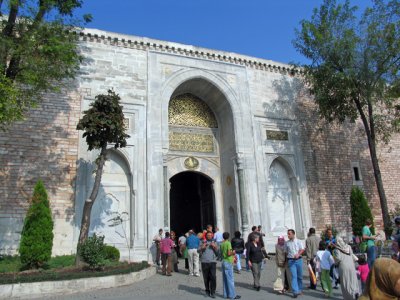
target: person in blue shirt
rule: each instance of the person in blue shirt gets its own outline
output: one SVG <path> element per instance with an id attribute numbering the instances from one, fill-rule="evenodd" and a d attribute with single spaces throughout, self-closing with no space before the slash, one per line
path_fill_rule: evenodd
<path id="1" fill-rule="evenodd" d="M 198 277 L 200 276 L 199 271 L 199 256 L 198 249 L 200 244 L 200 240 L 194 232 L 195 231 L 191 230 L 189 232 L 189 236 L 186 240 L 186 246 L 188 251 L 189 271 L 189 275 Z"/>

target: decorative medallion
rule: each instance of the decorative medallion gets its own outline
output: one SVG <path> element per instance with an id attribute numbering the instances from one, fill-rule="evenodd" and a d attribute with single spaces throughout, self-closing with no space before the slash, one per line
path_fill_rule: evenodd
<path id="1" fill-rule="evenodd" d="M 194 127 L 217 128 L 218 124 L 214 114 L 205 102 L 199 98 L 191 94 L 182 94 L 170 100 L 168 110 L 168 119 L 169 125 L 173 125 Z"/>
<path id="2" fill-rule="evenodd" d="M 199 161 L 195 158 L 191 156 L 186 159 L 185 158 L 184 164 L 187 169 L 197 169 L 199 165 Z"/>
<path id="3" fill-rule="evenodd" d="M 232 180 L 231 176 L 227 176 L 226 178 L 226 182 L 228 186 L 230 186 L 232 182 Z"/>

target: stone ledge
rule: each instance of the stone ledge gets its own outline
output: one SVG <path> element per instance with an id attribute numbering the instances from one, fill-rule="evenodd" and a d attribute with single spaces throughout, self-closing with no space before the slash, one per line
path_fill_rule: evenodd
<path id="1" fill-rule="evenodd" d="M 11 298 L 26 299 L 37 297 L 53 295 L 63 295 L 89 291 L 93 290 L 111 288 L 130 284 L 144 280 L 156 274 L 156 268 L 151 266 L 148 268 L 140 271 L 127 274 L 101 277 L 97 277 L 60 281 L 51 281 L 28 283 L 18 283 L 14 284 L 0 285 L 0 299 L 9 299 Z"/>

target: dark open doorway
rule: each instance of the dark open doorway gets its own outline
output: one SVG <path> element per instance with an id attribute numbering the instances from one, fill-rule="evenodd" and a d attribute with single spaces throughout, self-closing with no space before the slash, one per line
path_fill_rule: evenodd
<path id="1" fill-rule="evenodd" d="M 170 228 L 176 232 L 179 235 L 183 234 L 190 229 L 194 229 L 197 233 L 206 228 L 208 224 L 214 225 L 215 218 L 214 207 L 214 193 L 211 180 L 205 176 L 194 172 L 183 172 L 173 176 L 170 180 Z"/>

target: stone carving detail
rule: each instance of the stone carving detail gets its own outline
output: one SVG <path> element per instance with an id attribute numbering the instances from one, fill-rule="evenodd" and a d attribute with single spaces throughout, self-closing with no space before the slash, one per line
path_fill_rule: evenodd
<path id="1" fill-rule="evenodd" d="M 199 161 L 195 158 L 191 156 L 186 159 L 185 158 L 184 164 L 187 169 L 197 169 L 199 165 Z"/>
<path id="2" fill-rule="evenodd" d="M 173 131 L 169 133 L 169 141 L 170 143 L 169 150 L 180 151 L 196 152 L 209 153 L 214 153 L 214 140 L 213 135 L 209 134 L 199 134 L 193 133 L 175 132 Z"/>
<path id="3" fill-rule="evenodd" d="M 182 94 L 170 100 L 168 111 L 168 117 L 170 125 L 176 125 L 183 126 L 196 127 L 217 128 L 218 124 L 213 112 L 211 110 L 206 103 L 199 98 L 191 94 Z"/>
<path id="4" fill-rule="evenodd" d="M 266 130 L 267 138 L 269 140 L 274 140 L 287 141 L 288 139 L 288 132 L 286 131 L 267 130 Z"/>

